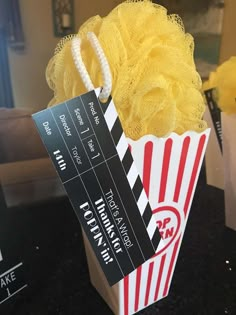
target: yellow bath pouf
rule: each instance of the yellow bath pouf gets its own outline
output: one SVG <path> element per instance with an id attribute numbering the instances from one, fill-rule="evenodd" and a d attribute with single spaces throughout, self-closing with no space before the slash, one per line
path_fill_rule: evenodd
<path id="1" fill-rule="evenodd" d="M 213 88 L 217 88 L 218 105 L 222 111 L 228 114 L 236 114 L 236 56 L 229 59 L 219 66 L 216 71 L 211 73 L 208 81 L 204 83 L 203 88 L 205 90 Z"/>
<path id="2" fill-rule="evenodd" d="M 125 134 L 132 139 L 137 139 L 146 134 L 153 134 L 160 137 L 166 136 L 172 132 L 181 134 L 188 130 L 201 132 L 207 127 L 202 118 L 205 108 L 204 102 L 201 93 L 201 79 L 196 70 L 193 58 L 194 43 L 191 35 L 185 32 L 181 19 L 175 15 L 168 15 L 166 9 L 147 0 L 142 1 L 127 1 L 119 5 L 105 17 L 96 16 L 91 18 L 83 24 L 76 35 L 67 37 L 58 44 L 54 57 L 50 60 L 46 74 L 48 83 L 54 92 L 54 97 L 50 102 L 49 106 L 59 103 L 86 92 L 85 88 L 73 62 L 71 51 L 71 41 L 74 36 L 78 36 L 82 39 L 81 55 L 93 83 L 97 87 L 103 84 L 101 75 L 100 66 L 86 36 L 89 31 L 95 33 L 103 49 L 110 66 L 113 81 L 112 88 L 112 94 Z"/>

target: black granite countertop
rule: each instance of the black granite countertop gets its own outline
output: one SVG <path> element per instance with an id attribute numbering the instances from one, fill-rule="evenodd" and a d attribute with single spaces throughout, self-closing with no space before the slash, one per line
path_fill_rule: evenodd
<path id="1" fill-rule="evenodd" d="M 0 244 L 4 253 L 9 249 L 1 244 L 8 244 L 11 250 L 8 259 L 0 262 L 0 269 L 1 273 L 15 261 L 22 261 L 24 265 L 24 281 L 28 284 L 27 288 L 0 305 L 0 315 L 68 315 L 99 314 L 108 315 L 112 313 L 90 283 L 80 227 L 68 200 L 64 198 L 56 201 L 26 207 L 6 209 L 2 201 L 0 212 L 0 225 L 1 229 Z M 211 315 L 236 314 L 236 232 L 224 227 L 224 196 L 223 191 L 206 185 L 204 172 L 202 171 L 197 187 L 185 234 L 176 267 L 170 291 L 169 296 L 144 310 L 138 314 L 173 315 Z"/>

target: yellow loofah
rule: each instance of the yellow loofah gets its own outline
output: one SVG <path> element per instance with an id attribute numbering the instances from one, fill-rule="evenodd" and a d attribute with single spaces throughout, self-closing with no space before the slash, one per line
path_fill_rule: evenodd
<path id="1" fill-rule="evenodd" d="M 236 114 L 236 55 L 219 66 L 216 71 L 211 73 L 208 81 L 204 83 L 203 88 L 205 90 L 213 88 L 217 88 L 218 104 L 222 111 L 228 114 Z"/>
<path id="2" fill-rule="evenodd" d="M 193 56 L 194 43 L 191 35 L 185 33 L 181 19 L 175 15 L 168 15 L 164 7 L 154 4 L 148 0 L 142 1 L 127 1 L 119 5 L 105 17 L 96 16 L 91 18 L 80 27 L 78 34 L 82 41 L 81 52 L 84 63 L 95 87 L 102 86 L 102 78 L 99 64 L 91 47 L 86 38 L 87 32 L 94 32 L 98 38 L 109 63 L 113 79 L 112 94 L 125 134 L 132 139 L 137 139 L 146 134 L 153 134 L 159 137 L 166 136 L 172 132 L 181 134 L 188 130 L 192 130 L 200 132 L 206 128 L 206 124 L 202 119 L 205 107 L 201 92 L 201 80 L 199 75 L 196 71 Z M 47 68 L 46 75 L 49 86 L 54 90 L 54 97 L 50 102 L 49 106 L 59 103 L 76 96 L 86 91 L 74 64 L 71 53 L 71 40 L 73 35 L 62 40 L 57 46 L 54 57 L 50 61 Z"/>

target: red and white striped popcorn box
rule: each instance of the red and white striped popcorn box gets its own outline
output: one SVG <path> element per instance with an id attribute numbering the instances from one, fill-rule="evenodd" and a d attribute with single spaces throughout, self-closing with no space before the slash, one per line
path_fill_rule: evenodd
<path id="1" fill-rule="evenodd" d="M 210 132 L 208 128 L 205 132 L 199 133 L 190 131 L 182 135 L 172 134 L 166 138 L 160 138 L 150 135 L 145 136 L 136 141 L 128 139 L 133 158 L 139 172 L 157 224 L 162 237 L 161 241 L 154 256 L 112 287 L 110 287 L 102 271 L 88 242 L 85 237 L 85 246 L 88 262 L 91 281 L 93 285 L 104 299 L 116 315 L 131 315 L 167 296 L 168 294 L 183 236 L 191 206 L 208 139 Z"/>

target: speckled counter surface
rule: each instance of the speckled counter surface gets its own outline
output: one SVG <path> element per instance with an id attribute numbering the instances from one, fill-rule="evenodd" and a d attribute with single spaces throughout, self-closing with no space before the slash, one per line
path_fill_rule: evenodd
<path id="1" fill-rule="evenodd" d="M 31 251 L 25 255 L 25 277 L 29 284 L 28 288 L 22 293 L 2 304 L 0 310 L 0 315 L 68 315 L 99 314 L 108 315 L 113 314 L 91 285 L 89 279 L 80 227 L 67 199 L 63 199 L 56 202 L 38 205 L 31 208 L 27 207 L 23 209 L 10 209 L 12 217 L 11 219 L 18 228 L 24 226 L 23 246 L 25 251 L 28 252 L 26 248 L 38 248 L 37 252 Z M 183 242 L 181 248 L 172 283 L 169 296 L 144 310 L 138 314 L 173 315 L 211 315 L 236 314 L 236 233 L 224 227 L 224 198 L 223 191 L 206 185 L 204 172 L 202 171 L 197 187 Z M 27 222 L 26 226 L 24 221 L 27 216 Z"/>

